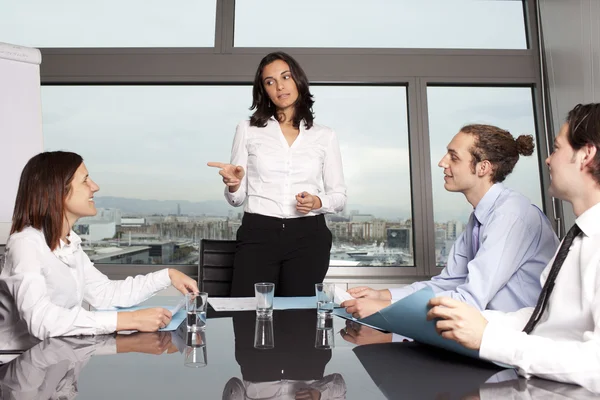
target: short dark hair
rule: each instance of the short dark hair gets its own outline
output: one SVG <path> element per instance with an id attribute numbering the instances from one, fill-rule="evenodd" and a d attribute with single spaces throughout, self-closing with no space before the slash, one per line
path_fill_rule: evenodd
<path id="1" fill-rule="evenodd" d="M 589 144 L 595 146 L 597 150 L 593 161 L 589 166 L 592 175 L 595 181 L 600 185 L 600 103 L 592 103 L 588 104 L 578 104 L 568 113 L 566 121 L 568 128 L 567 138 L 570 145 L 574 150 L 578 150 Z"/>
<path id="2" fill-rule="evenodd" d="M 518 160 L 520 155 L 528 156 L 532 154 L 534 149 L 534 143 L 532 135 L 522 135 L 514 139 L 510 132 L 491 125 L 473 124 L 462 127 L 461 132 L 473 135 L 475 140 L 473 146 L 470 150 L 472 157 L 472 164 L 471 169 L 474 173 L 477 162 L 488 160 L 492 165 L 492 183 L 501 182 L 511 173 Z"/>
<path id="3" fill-rule="evenodd" d="M 56 151 L 40 153 L 29 160 L 22 171 L 16 197 L 12 221 L 11 234 L 22 231 L 26 227 L 30 226 L 43 232 L 47 244 L 52 251 L 59 246 L 65 215 L 65 202 L 71 188 L 71 183 L 75 173 L 83 161 L 82 156 L 71 152 Z"/>
<path id="4" fill-rule="evenodd" d="M 260 62 L 255 75 L 253 86 L 253 103 L 249 110 L 255 110 L 250 119 L 250 126 L 265 127 L 269 118 L 274 117 L 277 119 L 276 110 L 268 95 L 265 90 L 262 80 L 262 74 L 265 67 L 269 64 L 277 60 L 285 61 L 288 64 L 292 78 L 296 84 L 298 92 L 298 98 L 294 105 L 295 112 L 293 119 L 293 126 L 298 129 L 303 120 L 306 129 L 310 129 L 313 126 L 314 116 L 312 109 L 314 103 L 313 96 L 310 92 L 308 79 L 305 73 L 296 60 L 286 53 L 279 51 L 267 54 Z"/>

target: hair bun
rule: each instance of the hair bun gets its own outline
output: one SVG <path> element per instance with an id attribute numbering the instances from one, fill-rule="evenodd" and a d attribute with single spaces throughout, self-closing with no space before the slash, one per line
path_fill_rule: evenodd
<path id="1" fill-rule="evenodd" d="M 516 137 L 517 150 L 520 155 L 528 156 L 532 154 L 535 146 L 534 143 L 533 136 L 531 135 L 520 135 L 517 139 Z"/>

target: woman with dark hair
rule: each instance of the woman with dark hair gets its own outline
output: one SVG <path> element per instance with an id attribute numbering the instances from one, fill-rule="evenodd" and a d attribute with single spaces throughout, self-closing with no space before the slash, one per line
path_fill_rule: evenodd
<path id="1" fill-rule="evenodd" d="M 254 112 L 249 121 L 243 121 L 238 125 L 233 143 L 230 164 L 209 162 L 209 166 L 218 167 L 225 184 L 225 197 L 232 206 L 239 206 L 245 203 L 242 224 L 237 233 L 238 244 L 235 257 L 231 296 L 254 296 L 253 284 L 257 282 L 275 282 L 277 296 L 306 296 L 315 294 L 314 283 L 322 282 L 328 270 L 332 236 L 325 222 L 324 214 L 342 211 L 346 201 L 346 190 L 339 147 L 335 132 L 329 128 L 315 124 L 312 110 L 313 100 L 306 75 L 297 62 L 285 52 L 274 52 L 264 57 L 258 66 L 253 85 L 253 102 L 251 108 Z"/>
<path id="2" fill-rule="evenodd" d="M 88 335 L 103 334 L 121 330 L 155 331 L 168 325 L 172 317 L 170 311 L 162 308 L 152 308 L 129 312 L 90 312 L 81 307 L 84 300 L 95 308 L 126 307 L 138 304 L 171 284 L 183 293 L 198 291 L 197 282 L 175 269 L 167 269 L 118 281 L 112 281 L 96 269 L 81 247 L 81 238 L 71 229 L 77 219 L 97 214 L 93 198 L 100 187 L 90 178 L 82 157 L 74 153 L 57 151 L 41 153 L 29 160 L 22 172 L 16 198 L 11 231 L 6 247 L 6 264 L 0 275 L 0 294 L 7 291 L 14 302 L 10 306 L 19 319 L 18 324 L 40 339 L 57 336 Z"/>

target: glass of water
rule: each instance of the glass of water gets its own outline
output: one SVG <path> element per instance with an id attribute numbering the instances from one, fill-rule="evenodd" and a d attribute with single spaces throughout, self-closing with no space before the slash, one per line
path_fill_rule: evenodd
<path id="1" fill-rule="evenodd" d="M 275 285 L 274 283 L 265 283 L 255 283 L 255 295 L 257 303 L 256 308 L 256 312 L 258 317 L 272 317 L 273 311 L 273 304 Z"/>
<path id="2" fill-rule="evenodd" d="M 208 301 L 208 293 L 204 292 L 196 292 L 194 293 L 187 293 L 186 296 L 187 326 L 188 330 L 195 331 L 195 330 L 204 329 L 206 325 L 206 314 Z"/>
<path id="3" fill-rule="evenodd" d="M 335 284 L 331 283 L 315 283 L 315 288 L 317 300 L 317 312 L 319 316 L 331 315 L 333 311 L 334 306 L 334 302 Z"/>

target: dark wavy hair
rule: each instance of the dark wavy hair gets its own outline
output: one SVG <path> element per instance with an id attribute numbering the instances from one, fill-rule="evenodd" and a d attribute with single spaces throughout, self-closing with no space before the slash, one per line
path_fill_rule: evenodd
<path id="1" fill-rule="evenodd" d="M 589 104 L 578 104 L 568 113 L 566 121 L 568 128 L 567 138 L 571 147 L 576 151 L 589 144 L 596 147 L 596 153 L 593 161 L 589 167 L 592 175 L 596 183 L 600 184 L 600 103 L 591 103 Z"/>
<path id="2" fill-rule="evenodd" d="M 44 234 L 46 242 L 51 250 L 56 249 L 59 245 L 65 217 L 65 201 L 71 190 L 71 183 L 75 173 L 84 160 L 80 155 L 70 152 L 55 151 L 40 153 L 29 160 L 22 171 L 16 197 L 10 234 L 18 232 L 29 226 L 41 230 Z"/>
<path id="3" fill-rule="evenodd" d="M 255 110 L 250 119 L 250 126 L 265 127 L 269 118 L 274 117 L 278 119 L 276 107 L 274 106 L 265 90 L 262 77 L 263 70 L 269 64 L 277 60 L 283 61 L 287 63 L 292 77 L 297 87 L 298 93 L 298 98 L 294 105 L 293 127 L 298 128 L 303 120 L 306 129 L 310 129 L 313 126 L 314 116 L 312 108 L 314 103 L 313 96 L 310 92 L 308 79 L 305 73 L 296 60 L 286 53 L 280 51 L 267 54 L 261 61 L 256 72 L 253 85 L 253 103 L 249 110 Z"/>
<path id="4" fill-rule="evenodd" d="M 521 135 L 515 139 L 510 132 L 492 125 L 475 124 L 464 126 L 461 130 L 461 132 L 473 135 L 475 140 L 473 146 L 470 150 L 472 157 L 471 171 L 475 172 L 476 163 L 487 159 L 492 165 L 492 183 L 501 182 L 511 173 L 518 160 L 520 155 L 528 156 L 532 154 L 534 149 L 534 143 L 532 135 Z"/>

